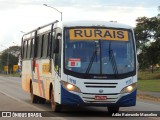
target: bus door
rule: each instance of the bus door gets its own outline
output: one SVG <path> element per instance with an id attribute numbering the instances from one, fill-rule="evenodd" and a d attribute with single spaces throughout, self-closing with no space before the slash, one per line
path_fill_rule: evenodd
<path id="1" fill-rule="evenodd" d="M 62 46 L 61 41 L 61 31 L 58 27 L 56 30 L 55 39 L 53 41 L 53 67 L 54 65 L 53 70 L 55 74 L 54 75 L 54 98 L 56 102 L 60 102 L 60 96 L 59 92 L 60 94 L 60 87 L 61 89 L 60 84 L 61 76 L 60 78 L 61 74 L 61 47 L 62 49 L 61 44 Z"/>

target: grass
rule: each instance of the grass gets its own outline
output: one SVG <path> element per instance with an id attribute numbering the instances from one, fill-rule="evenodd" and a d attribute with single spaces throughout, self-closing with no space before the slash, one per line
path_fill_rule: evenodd
<path id="1" fill-rule="evenodd" d="M 138 80 L 138 90 L 148 92 L 160 92 L 160 79 L 155 79 L 157 80 L 153 79 L 151 80 Z"/>
<path id="2" fill-rule="evenodd" d="M 160 79 L 160 71 L 154 71 L 154 73 L 153 73 L 150 71 L 139 71 L 138 74 L 138 80 L 149 80 Z"/>
<path id="3" fill-rule="evenodd" d="M 148 92 L 160 92 L 160 71 L 157 71 L 159 70 L 153 72 L 153 73 L 150 71 L 140 71 L 139 69 L 138 76 L 138 90 Z"/>
<path id="4" fill-rule="evenodd" d="M 18 73 L 14 74 L 7 74 L 9 75 L 5 74 L 0 74 L 0 76 L 4 76 L 15 77 L 20 77 L 20 74 Z"/>

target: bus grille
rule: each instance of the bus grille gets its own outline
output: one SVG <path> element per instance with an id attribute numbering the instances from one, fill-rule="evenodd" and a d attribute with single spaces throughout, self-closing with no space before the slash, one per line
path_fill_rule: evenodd
<path id="1" fill-rule="evenodd" d="M 120 94 L 118 93 L 108 93 L 110 94 L 106 93 L 82 93 L 82 97 L 84 101 L 84 102 L 89 103 L 116 103 L 120 96 Z M 84 82 L 85 87 L 88 88 L 93 88 L 91 89 L 96 88 L 94 89 L 99 88 L 107 88 L 111 89 L 112 88 L 116 88 L 118 84 L 119 83 L 111 82 Z M 99 100 L 95 99 L 95 96 L 104 96 L 107 98 L 104 100 Z"/>

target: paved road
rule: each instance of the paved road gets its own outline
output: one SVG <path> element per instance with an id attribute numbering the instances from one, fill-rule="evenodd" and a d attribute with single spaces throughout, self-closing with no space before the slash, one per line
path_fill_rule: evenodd
<path id="1" fill-rule="evenodd" d="M 49 103 L 43 104 L 31 104 L 30 101 L 30 95 L 22 90 L 21 85 L 21 79 L 16 77 L 4 77 L 0 76 L 0 111 L 44 111 L 51 111 L 50 105 Z M 45 120 L 49 119 L 62 120 L 77 120 L 86 119 L 86 120 L 90 119 L 95 120 L 100 119 L 104 120 L 108 119 L 109 120 L 116 119 L 121 120 L 122 118 L 120 117 L 99 117 L 102 115 L 107 114 L 107 108 L 103 107 L 85 107 L 81 108 L 64 108 L 63 112 L 61 113 L 47 112 L 48 114 L 49 115 L 55 116 L 51 118 L 40 118 Z M 149 103 L 141 101 L 137 101 L 137 105 L 134 107 L 128 107 L 120 108 L 120 111 L 160 111 L 160 104 L 156 103 Z M 139 120 L 160 120 L 160 118 L 156 117 L 122 117 L 124 118 L 122 119 Z M 93 115 L 92 114 L 96 115 L 98 117 L 87 117 L 89 116 Z M 39 118 L 38 117 L 37 120 L 39 120 Z M 0 119 L 4 119 L 2 118 L 0 118 Z M 17 118 L 14 119 L 17 120 Z M 34 118 L 34 120 L 36 119 L 36 118 Z"/>

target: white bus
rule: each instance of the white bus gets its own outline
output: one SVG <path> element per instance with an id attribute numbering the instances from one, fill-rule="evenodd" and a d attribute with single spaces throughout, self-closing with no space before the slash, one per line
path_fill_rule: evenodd
<path id="1" fill-rule="evenodd" d="M 129 26 L 117 23 L 101 21 L 86 21 L 64 22 L 60 22 L 56 21 L 49 24 L 40 27 L 30 32 L 23 35 L 22 40 L 22 85 L 23 89 L 31 94 L 31 99 L 32 103 L 45 103 L 46 100 L 50 100 L 51 104 L 52 110 L 57 112 L 61 111 L 64 105 L 95 106 L 100 106 L 107 107 L 109 112 L 118 112 L 120 107 L 127 107 L 136 105 L 137 77 L 137 66 L 136 47 L 133 29 Z"/>

